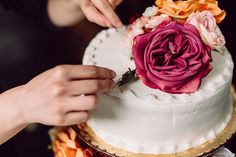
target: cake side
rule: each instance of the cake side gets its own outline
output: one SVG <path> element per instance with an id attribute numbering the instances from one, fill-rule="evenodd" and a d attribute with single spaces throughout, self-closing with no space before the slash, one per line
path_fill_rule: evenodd
<path id="1" fill-rule="evenodd" d="M 207 156 L 212 155 L 212 153 L 220 148 L 227 142 L 235 135 L 236 129 L 236 109 L 235 92 L 236 91 L 232 90 L 233 99 L 234 102 L 233 113 L 230 120 L 225 129 L 221 132 L 214 138 L 196 147 L 188 149 L 186 151 L 168 154 L 153 154 L 137 153 L 128 151 L 123 149 L 119 149 L 110 145 L 106 142 L 105 142 L 88 126 L 86 124 L 78 126 L 80 129 L 80 135 L 85 139 L 89 140 L 92 145 L 97 147 L 104 152 L 108 152 L 113 155 L 115 156 L 119 156 L 140 157 L 174 157 L 178 156 L 185 157 Z"/>
<path id="2" fill-rule="evenodd" d="M 139 80 L 125 86 L 120 89 L 117 88 L 110 92 L 100 96 L 101 100 L 96 110 L 92 112 L 88 124 L 96 133 L 99 137 L 112 146 L 134 152 L 161 154 L 178 152 L 183 151 L 201 144 L 212 138 L 225 128 L 231 116 L 232 110 L 232 103 L 229 91 L 231 84 L 233 63 L 230 55 L 224 47 L 221 53 L 216 52 L 212 52 L 213 62 L 213 70 L 203 81 L 198 92 L 191 94 L 170 94 L 157 90 L 152 89 L 146 86 Z M 117 72 L 117 81 L 128 68 L 134 68 L 134 64 L 129 58 L 130 50 L 127 46 L 125 35 L 125 28 L 119 30 L 111 29 L 99 33 L 91 42 L 86 50 L 83 62 L 85 64 L 103 66 L 113 69 Z"/>

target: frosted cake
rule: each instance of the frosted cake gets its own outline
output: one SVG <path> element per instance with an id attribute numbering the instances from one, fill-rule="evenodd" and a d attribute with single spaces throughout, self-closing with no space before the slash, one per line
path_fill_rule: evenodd
<path id="1" fill-rule="evenodd" d="M 157 6 L 147 8 L 142 17 L 136 20 L 131 26 L 118 29 L 110 29 L 101 31 L 90 43 L 85 52 L 83 62 L 84 65 L 93 65 L 105 67 L 112 69 L 117 72 L 116 82 L 124 81 L 125 83 L 108 92 L 100 94 L 100 100 L 96 109 L 92 111 L 86 127 L 92 133 L 94 138 L 104 144 L 103 149 L 108 149 L 123 156 L 148 155 L 173 154 L 193 149 L 199 147 L 205 143 L 216 138 L 227 126 L 233 114 L 233 101 L 230 89 L 234 65 L 230 54 L 224 45 L 225 41 L 217 24 L 221 22 L 225 16 L 225 12 L 218 7 L 217 1 L 194 1 L 190 0 L 184 1 L 172 1 L 158 0 L 156 2 Z M 134 73 L 134 79 L 126 83 L 122 78 L 127 72 Z"/>

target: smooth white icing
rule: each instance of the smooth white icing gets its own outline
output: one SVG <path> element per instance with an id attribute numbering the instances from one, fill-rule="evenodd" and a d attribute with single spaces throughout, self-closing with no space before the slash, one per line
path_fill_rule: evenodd
<path id="1" fill-rule="evenodd" d="M 199 145 L 213 138 L 225 128 L 232 114 L 232 100 L 230 90 L 232 77 L 233 65 L 232 59 L 229 53 L 225 48 L 223 53 L 212 51 L 213 60 L 212 64 L 213 70 L 203 81 L 198 92 L 191 94 L 169 94 L 156 89 L 152 89 L 146 86 L 139 80 L 133 82 L 120 88 L 116 88 L 108 93 L 100 94 L 100 101 L 98 106 L 91 114 L 88 124 L 95 132 L 99 137 L 112 146 L 134 152 L 152 154 L 163 154 L 179 152 Z M 100 32 L 91 42 L 87 48 L 84 57 L 83 63 L 85 64 L 102 66 L 110 68 L 117 72 L 116 82 L 128 68 L 135 69 L 134 63 L 129 58 L 131 49 L 127 45 L 125 28 L 119 30 L 111 29 Z"/>

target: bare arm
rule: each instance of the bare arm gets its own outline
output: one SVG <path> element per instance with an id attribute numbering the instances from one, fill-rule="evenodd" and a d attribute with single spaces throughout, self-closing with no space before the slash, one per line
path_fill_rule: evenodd
<path id="1" fill-rule="evenodd" d="M 19 111 L 18 106 L 14 105 L 12 104 L 16 102 L 20 102 L 19 100 L 21 96 L 18 94 L 17 94 L 21 89 L 23 87 L 18 87 L 13 89 L 12 89 L 0 95 L 0 122 L 1 126 L 0 133 L 0 144 L 4 143 L 6 141 L 27 126 L 27 123 L 23 118 Z"/>
<path id="2" fill-rule="evenodd" d="M 108 90 L 114 86 L 114 81 L 112 80 L 115 76 L 115 73 L 111 70 L 104 68 L 91 66 L 71 65 L 63 65 L 49 70 L 41 74 L 33 79 L 28 83 L 5 92 L 0 95 L 0 144 L 2 144 L 24 128 L 29 124 L 34 123 L 39 123 L 47 125 L 66 126 L 81 123 L 87 121 L 88 115 L 88 111 L 94 109 L 97 103 L 98 99 L 97 93 Z"/>

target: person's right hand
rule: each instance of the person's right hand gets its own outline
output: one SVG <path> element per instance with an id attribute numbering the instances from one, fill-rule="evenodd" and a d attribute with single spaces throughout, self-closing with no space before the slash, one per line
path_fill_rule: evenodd
<path id="1" fill-rule="evenodd" d="M 88 111 L 94 109 L 97 103 L 98 99 L 97 93 L 101 92 L 106 91 L 113 87 L 114 83 L 113 79 L 115 76 L 115 72 L 106 68 L 104 68 L 93 66 L 71 65 L 61 65 L 63 66 L 58 66 L 41 74 L 33 79 L 28 83 L 20 87 L 20 92 L 16 92 L 17 98 L 12 98 L 13 94 L 9 97 L 11 101 L 15 100 L 18 102 L 14 102 L 15 106 L 21 114 L 19 118 L 23 118 L 27 124 L 32 123 L 40 123 L 48 125 L 54 125 L 61 126 L 77 124 L 87 121 L 88 117 Z M 7 96 L 5 92 L 3 95 Z"/>
<path id="2" fill-rule="evenodd" d="M 114 9 L 124 0 L 74 0 L 74 1 L 78 2 L 81 9 L 87 18 L 90 22 L 93 22 L 105 27 L 115 27 L 117 28 L 121 26 L 122 24 L 121 20 L 120 19 L 114 11 Z"/>

